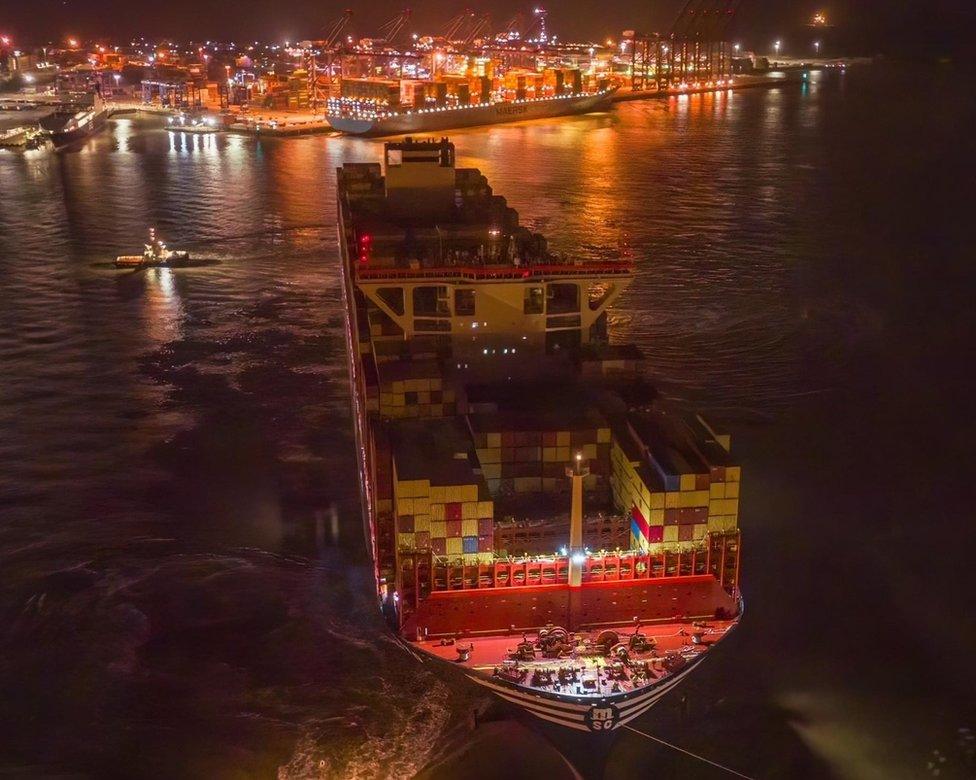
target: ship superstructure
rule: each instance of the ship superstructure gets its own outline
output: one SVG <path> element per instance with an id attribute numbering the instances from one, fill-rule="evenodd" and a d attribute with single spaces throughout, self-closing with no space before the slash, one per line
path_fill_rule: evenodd
<path id="1" fill-rule="evenodd" d="M 640 715 L 683 678 L 736 623 L 740 612 L 738 502 L 741 469 L 730 458 L 728 437 L 696 416 L 665 406 L 644 378 L 642 354 L 633 346 L 607 343 L 607 310 L 632 281 L 633 265 L 625 260 L 587 261 L 553 254 L 542 236 L 520 225 L 518 215 L 477 170 L 456 167 L 454 146 L 447 140 L 411 140 L 385 144 L 383 164 L 347 164 L 338 170 L 339 219 L 355 420 L 367 539 L 374 560 L 379 598 L 395 632 L 412 648 L 461 672 L 540 721 L 586 732 L 611 730 Z"/>

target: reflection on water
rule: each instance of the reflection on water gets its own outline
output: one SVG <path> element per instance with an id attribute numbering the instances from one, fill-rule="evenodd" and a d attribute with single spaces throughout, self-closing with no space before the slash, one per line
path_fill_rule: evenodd
<path id="1" fill-rule="evenodd" d="M 378 160 L 382 142 L 318 136 L 299 140 L 169 133 L 156 120 L 126 116 L 73 152 L 0 154 L 0 512 L 0 613 L 0 727 L 7 736 L 0 763 L 158 776 L 257 776 L 409 776 L 434 756 L 436 738 L 471 712 L 475 697 L 417 667 L 386 639 L 375 617 L 360 535 L 337 267 L 333 170 L 343 162 Z M 955 729 L 974 725 L 964 708 L 938 706 L 973 671 L 947 659 L 938 628 L 959 622 L 963 598 L 951 581 L 953 552 L 940 552 L 941 567 L 919 562 L 932 542 L 956 537 L 962 497 L 923 485 L 953 484 L 947 421 L 956 363 L 939 359 L 946 348 L 965 355 L 966 318 L 958 278 L 954 217 L 964 200 L 950 199 L 942 150 L 963 144 L 957 112 L 905 112 L 897 98 L 901 74 L 880 69 L 812 78 L 810 85 L 630 103 L 599 115 L 454 132 L 462 165 L 479 166 L 527 224 L 546 233 L 556 251 L 636 258 L 639 276 L 612 312 L 612 336 L 641 344 L 663 392 L 715 414 L 733 427 L 747 476 L 742 519 L 749 614 L 727 650 L 649 717 L 644 727 L 756 776 L 921 775 L 934 748 L 960 762 Z M 137 252 L 150 225 L 173 245 L 214 261 L 201 268 L 121 272 L 105 265 L 117 254 Z M 610 761 L 609 776 L 626 777 L 652 761 L 660 776 L 690 776 L 688 758 L 625 734 Z M 315 527 L 337 511 L 338 543 Z M 904 669 L 927 669 L 924 687 Z M 951 87 L 930 73 L 935 94 Z M 942 280 L 927 263 L 939 258 Z"/>

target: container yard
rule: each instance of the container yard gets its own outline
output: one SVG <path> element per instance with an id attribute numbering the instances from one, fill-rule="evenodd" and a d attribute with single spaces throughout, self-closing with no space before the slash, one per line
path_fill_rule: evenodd
<path id="1" fill-rule="evenodd" d="M 352 10 L 329 22 L 318 39 L 279 43 L 176 42 L 135 39 L 120 45 L 69 39 L 64 46 L 24 52 L 9 42 L 0 48 L 0 82 L 6 76 L 21 88 L 0 100 L 4 106 L 69 106 L 97 94 L 105 102 L 108 117 L 128 110 L 169 114 L 173 131 L 193 133 L 226 131 L 275 137 L 333 131 L 367 135 L 388 135 L 555 117 L 604 110 L 614 101 L 668 97 L 712 91 L 782 84 L 792 77 L 783 72 L 769 74 L 769 59 L 745 52 L 728 42 L 737 4 L 729 3 L 701 14 L 686 6 L 665 33 L 624 30 L 615 41 L 564 42 L 554 34 L 545 8 L 511 18 L 500 30 L 488 16 L 465 11 L 444 22 L 440 30 L 410 33 L 411 12 L 398 13 L 373 33 L 358 33 Z M 31 135 L 8 132 L 0 143 L 7 146 L 35 145 Z M 787 71 L 809 66 L 807 62 L 787 61 Z M 190 114 L 200 121 L 182 122 L 177 118 Z"/>

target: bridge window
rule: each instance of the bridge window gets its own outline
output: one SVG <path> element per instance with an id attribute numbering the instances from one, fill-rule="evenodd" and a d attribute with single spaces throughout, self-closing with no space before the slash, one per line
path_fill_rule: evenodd
<path id="1" fill-rule="evenodd" d="M 544 305 L 545 301 L 544 290 L 542 287 L 526 287 L 524 290 L 524 303 L 523 308 L 524 314 L 542 314 L 544 311 Z"/>
<path id="2" fill-rule="evenodd" d="M 448 301 L 448 291 L 446 286 L 424 286 L 414 288 L 413 293 L 414 315 L 439 316 L 450 316 Z"/>
<path id="3" fill-rule="evenodd" d="M 547 286 L 547 314 L 561 314 L 576 313 L 580 312 L 579 285 L 570 283 L 554 283 Z"/>
<path id="4" fill-rule="evenodd" d="M 475 289 L 463 288 L 454 290 L 454 310 L 455 316 L 475 316 Z"/>

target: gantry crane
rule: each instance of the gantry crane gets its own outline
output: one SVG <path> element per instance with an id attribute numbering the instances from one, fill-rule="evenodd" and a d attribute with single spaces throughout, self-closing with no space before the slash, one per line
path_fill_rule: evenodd
<path id="1" fill-rule="evenodd" d="M 306 71 L 310 106 L 313 112 L 318 108 L 319 102 L 327 99 L 334 80 L 333 65 L 335 53 L 342 47 L 341 37 L 352 18 L 354 12 L 350 9 L 346 9 L 341 15 L 324 27 L 325 37 L 315 44 L 316 48 L 303 52 L 303 65 Z M 316 50 L 326 61 L 326 70 L 324 83 L 320 76 L 317 64 Z"/>

